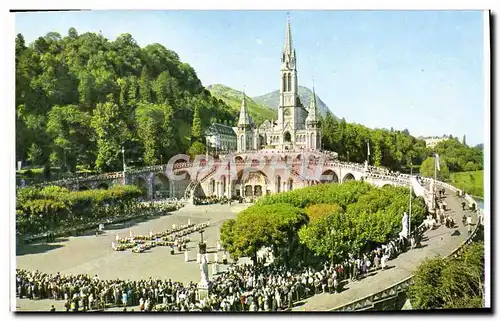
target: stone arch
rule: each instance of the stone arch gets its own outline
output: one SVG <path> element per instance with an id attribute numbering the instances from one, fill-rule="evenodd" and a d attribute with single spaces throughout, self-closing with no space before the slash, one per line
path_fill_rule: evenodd
<path id="1" fill-rule="evenodd" d="M 382 185 L 382 189 L 383 188 L 394 186 L 390 183 L 386 183 Z"/>
<path id="2" fill-rule="evenodd" d="M 328 169 L 323 172 L 321 176 L 321 183 L 339 183 L 339 178 L 337 174 L 334 170 L 330 169 Z"/>
<path id="3" fill-rule="evenodd" d="M 102 182 L 97 185 L 97 189 L 108 189 L 109 187 L 109 185 L 107 183 L 103 182 Z"/>
<path id="4" fill-rule="evenodd" d="M 346 182 L 351 180 L 355 180 L 355 176 L 351 173 L 347 173 L 342 180 L 342 182 Z"/>
<path id="5" fill-rule="evenodd" d="M 214 195 L 216 191 L 216 186 L 215 182 L 216 183 L 214 178 L 211 178 L 209 184 L 209 193 L 213 195 Z"/>
<path id="6" fill-rule="evenodd" d="M 289 191 L 293 190 L 293 179 L 291 178 L 289 178 L 287 184 L 287 190 Z"/>
<path id="7" fill-rule="evenodd" d="M 291 140 L 291 135 L 289 131 L 286 131 L 283 136 L 284 142 L 291 142 L 292 138 Z"/>
<path id="8" fill-rule="evenodd" d="M 315 149 L 316 148 L 314 133 L 311 133 L 310 136 L 310 141 L 309 146 L 313 149 Z"/>
<path id="9" fill-rule="evenodd" d="M 267 193 L 267 190 L 270 185 L 270 181 L 266 174 L 261 171 L 255 171 L 247 172 L 243 170 L 238 172 L 238 181 L 240 184 L 240 193 L 245 197 L 259 197 Z"/>
<path id="10" fill-rule="evenodd" d="M 167 176 L 166 176 L 162 173 L 155 173 L 152 184 L 153 188 L 153 196 L 155 199 L 158 198 L 166 198 L 170 197 L 170 185 L 171 185 L 170 181 Z"/>
<path id="11" fill-rule="evenodd" d="M 274 180 L 275 186 L 275 192 L 278 193 L 281 191 L 281 177 L 280 175 L 276 175 L 275 178 L 275 182 Z"/>
<path id="12" fill-rule="evenodd" d="M 140 176 L 138 176 L 134 179 L 133 184 L 136 185 L 141 191 L 141 193 L 142 197 L 147 198 L 148 190 L 148 185 L 147 181 L 144 177 Z"/>

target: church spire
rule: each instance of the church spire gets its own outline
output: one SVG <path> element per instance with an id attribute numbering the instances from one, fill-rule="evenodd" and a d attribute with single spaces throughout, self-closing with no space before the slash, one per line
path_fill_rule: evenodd
<path id="1" fill-rule="evenodd" d="M 313 81 L 313 90 L 312 94 L 310 98 L 308 115 L 306 119 L 306 121 L 310 123 L 312 122 L 316 122 L 317 120 L 317 101 L 315 92 L 314 79 Z"/>
<path id="2" fill-rule="evenodd" d="M 283 54 L 286 56 L 287 55 L 292 56 L 292 55 L 294 52 L 292 39 L 291 30 L 290 16 L 288 12 L 287 14 L 287 24 L 286 28 L 285 41 Z"/>
<path id="3" fill-rule="evenodd" d="M 245 93 L 245 89 L 243 92 L 242 104 L 241 104 L 239 120 L 238 125 L 238 127 L 246 127 L 250 125 L 250 121 L 246 105 Z"/>

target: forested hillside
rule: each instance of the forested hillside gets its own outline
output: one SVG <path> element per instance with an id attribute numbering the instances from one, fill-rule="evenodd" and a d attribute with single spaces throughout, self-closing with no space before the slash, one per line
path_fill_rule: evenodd
<path id="1" fill-rule="evenodd" d="M 426 147 L 424 140 L 411 136 L 408 130 L 380 129 L 371 129 L 360 124 L 346 122 L 345 119 L 337 120 L 328 112 L 322 121 L 322 134 L 323 148 L 338 152 L 340 159 L 353 162 L 364 162 L 368 157 L 367 141 L 370 145 L 370 164 L 387 167 L 393 170 L 408 171 L 410 162 L 414 165 L 431 164 L 432 172 L 428 171 L 429 166 L 421 166 L 420 173 L 426 176 L 433 176 L 434 166 L 433 154 L 438 153 L 443 164 L 452 172 L 479 170 L 483 169 L 483 153 L 481 149 L 469 147 L 461 142 L 455 137 L 437 144 L 434 149 Z"/>
<path id="2" fill-rule="evenodd" d="M 204 129 L 213 118 L 235 121 L 234 112 L 223 102 L 211 96 L 210 92 L 203 87 L 193 68 L 182 61 L 176 53 L 159 44 L 151 44 L 141 49 L 130 34 L 123 34 L 113 41 L 95 33 L 78 34 L 72 27 L 66 36 L 52 32 L 28 45 L 20 33 L 16 38 L 16 158 L 29 165 L 68 167 L 72 172 L 77 165 L 102 171 L 121 170 L 122 159 L 121 150 L 125 146 L 125 157 L 128 165 L 149 165 L 164 162 L 174 154 L 187 151 L 191 144 L 191 125 L 195 108 L 199 109 L 200 121 Z"/>

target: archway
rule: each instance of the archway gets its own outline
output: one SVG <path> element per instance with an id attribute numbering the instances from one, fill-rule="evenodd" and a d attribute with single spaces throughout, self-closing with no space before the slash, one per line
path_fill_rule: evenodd
<path id="1" fill-rule="evenodd" d="M 291 136 L 290 132 L 286 131 L 288 132 L 285 132 L 284 137 L 284 142 L 291 142 Z"/>
<path id="2" fill-rule="evenodd" d="M 275 179 L 275 192 L 278 193 L 281 191 L 281 178 L 278 174 Z"/>
<path id="3" fill-rule="evenodd" d="M 168 178 L 163 174 L 162 173 L 158 173 L 154 175 L 153 184 L 153 197 L 156 199 L 161 199 L 170 197 L 170 182 Z"/>
<path id="4" fill-rule="evenodd" d="M 210 186 L 209 193 L 212 195 L 214 195 L 216 191 L 215 187 L 216 185 L 215 179 L 212 178 L 210 181 L 210 185 L 208 186 Z"/>
<path id="5" fill-rule="evenodd" d="M 134 182 L 133 184 L 137 186 L 140 190 L 141 191 L 141 195 L 143 198 L 147 198 L 148 190 L 148 185 L 146 180 L 142 177 L 137 177 Z"/>
<path id="6" fill-rule="evenodd" d="M 339 181 L 338 174 L 337 176 L 336 172 L 330 169 L 328 170 L 327 170 L 322 173 L 320 182 L 323 183 L 338 183 Z"/>
<path id="7" fill-rule="evenodd" d="M 355 180 L 355 178 L 353 174 L 351 173 L 349 173 L 345 175 L 342 181 L 343 182 L 352 181 L 350 180 Z"/>
<path id="8" fill-rule="evenodd" d="M 293 190 L 293 181 L 290 177 L 287 184 L 288 189 L 287 187 L 288 192 L 289 191 Z"/>
<path id="9" fill-rule="evenodd" d="M 107 183 L 100 183 L 97 187 L 97 189 L 108 189 L 109 187 Z"/>
<path id="10" fill-rule="evenodd" d="M 238 173 L 238 181 L 240 184 L 243 192 L 243 196 L 248 197 L 258 197 L 264 195 L 263 191 L 266 191 L 270 183 L 268 178 L 262 171 L 258 171 L 246 172 L 243 170 Z"/>
<path id="11" fill-rule="evenodd" d="M 170 197 L 177 198 L 183 198 L 185 194 L 186 189 L 189 184 L 191 177 L 189 171 L 185 170 L 177 172 L 178 177 L 179 176 L 185 175 L 183 179 L 176 179 L 169 182 L 172 186 L 171 190 Z"/>

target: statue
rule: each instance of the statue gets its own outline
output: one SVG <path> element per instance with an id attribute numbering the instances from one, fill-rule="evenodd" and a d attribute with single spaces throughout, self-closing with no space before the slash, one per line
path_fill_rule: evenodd
<path id="1" fill-rule="evenodd" d="M 408 215 L 405 211 L 402 220 L 402 230 L 400 234 L 401 235 L 405 237 L 408 237 L 409 232 L 408 229 Z"/>
<path id="2" fill-rule="evenodd" d="M 208 271 L 208 264 L 205 255 L 202 255 L 201 258 L 200 268 L 201 278 L 199 285 L 203 287 L 207 287 L 209 286 Z"/>

